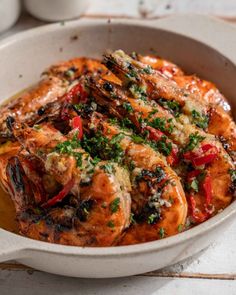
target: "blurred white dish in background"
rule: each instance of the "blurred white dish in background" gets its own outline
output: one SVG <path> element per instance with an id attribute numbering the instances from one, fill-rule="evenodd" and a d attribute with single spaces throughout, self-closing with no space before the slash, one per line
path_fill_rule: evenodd
<path id="1" fill-rule="evenodd" d="M 37 18 L 48 21 L 59 21 L 73 19 L 80 16 L 84 13 L 87 8 L 89 0 L 68 0 L 70 1 L 62 0 L 28 0 L 24 0 L 24 3 L 26 8 L 28 12 Z"/>
<path id="2" fill-rule="evenodd" d="M 10 27 L 14 25 L 14 24 L 17 20 L 20 14 L 21 9 L 21 5 L 20 0 L 0 0 L 0 33 L 10 28 Z"/>

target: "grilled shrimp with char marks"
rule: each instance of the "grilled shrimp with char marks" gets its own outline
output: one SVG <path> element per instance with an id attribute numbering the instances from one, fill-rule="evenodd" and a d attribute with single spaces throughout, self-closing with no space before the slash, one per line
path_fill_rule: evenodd
<path id="1" fill-rule="evenodd" d="M 182 186 L 178 177 L 175 173 L 166 163 L 163 157 L 157 152 L 147 145 L 135 143 L 132 139 L 132 134 L 128 133 L 123 133 L 119 142 L 120 147 L 123 150 L 125 162 L 129 167 L 132 166 L 131 171 L 131 179 L 132 189 L 131 193 L 132 203 L 132 209 L 134 216 L 138 218 L 140 224 L 147 224 L 145 233 L 141 236 L 137 237 L 133 237 L 133 243 L 154 240 L 160 238 L 157 233 L 160 228 L 165 227 L 166 235 L 170 236 L 177 233 L 179 224 L 185 224 L 187 212 L 187 204 L 184 192 Z M 122 133 L 118 126 L 109 124 L 100 114 L 93 113 L 87 128 L 102 132 L 103 136 L 109 139 L 109 142 L 114 142 L 115 138 L 119 137 Z M 126 231 L 133 231 L 132 227 Z"/>
<path id="2" fill-rule="evenodd" d="M 30 127 L 25 124 L 20 124 L 16 122 L 12 124 L 12 131 L 15 137 L 18 141 L 29 153 L 34 155 L 41 161 L 42 161 L 46 171 L 54 177 L 59 184 L 65 185 L 71 181 L 74 183 L 71 190 L 75 194 L 79 194 L 79 185 L 81 180 L 86 180 L 89 176 L 89 171 L 92 171 L 94 166 L 91 158 L 80 146 L 76 138 L 71 140 L 62 134 L 48 123 L 37 125 Z"/>
<path id="3" fill-rule="evenodd" d="M 173 151 L 184 150 L 189 147 L 189 141 L 194 140 L 201 139 L 199 143 L 192 147 L 193 151 L 188 154 L 187 164 L 183 163 L 179 169 L 177 164 L 176 170 L 183 179 L 189 178 L 188 167 L 194 156 L 194 152 L 199 153 L 198 157 L 203 157 L 202 160 L 209 158 L 210 156 L 205 156 L 200 154 L 201 148 L 210 147 L 216 151 L 217 149 L 217 155 L 211 162 L 207 162 L 206 167 L 202 161 L 202 172 L 208 175 L 206 179 L 211 178 L 211 184 L 210 193 L 212 196 L 212 205 L 214 209 L 211 212 L 211 214 L 216 213 L 227 206 L 232 200 L 233 194 L 229 189 L 231 182 L 229 171 L 234 169 L 234 165 L 228 155 L 223 148 L 220 142 L 216 140 L 214 136 L 210 135 L 188 123 L 181 123 L 177 122 L 175 117 L 153 101 L 149 101 L 138 98 L 130 98 L 127 91 L 123 90 L 116 84 L 100 78 L 93 77 L 92 79 L 88 79 L 88 84 L 91 88 L 92 94 L 98 104 L 106 106 L 111 114 L 121 118 L 125 115 L 137 128 L 138 132 L 144 128 L 150 132 L 149 136 L 156 136 L 155 141 L 162 140 L 161 148 L 165 144 L 164 152 L 170 144 Z M 205 203 L 204 192 L 199 184 L 199 188 L 196 188 L 197 192 L 194 192 L 194 197 L 196 200 L 196 208 L 204 211 Z M 182 156 L 172 152 L 172 159 L 169 163 L 178 163 L 175 159 Z M 194 169 L 198 170 L 196 173 L 200 174 L 199 166 L 194 165 Z M 197 181 L 193 177 L 190 181 Z M 167 161 L 171 158 L 167 156 Z M 166 135 L 163 141 L 163 135 Z M 149 127 L 149 125 L 154 127 Z M 160 131 L 162 135 L 160 136 Z"/>
<path id="4" fill-rule="evenodd" d="M 228 145 L 225 145 L 231 156 L 235 161 L 235 152 L 236 132 L 235 123 L 227 112 L 215 102 L 213 106 L 204 97 L 200 91 L 193 93 L 184 87 L 179 87 L 176 82 L 168 78 L 160 72 L 153 69 L 151 67 L 133 59 L 122 51 L 118 50 L 111 54 L 105 56 L 104 63 L 112 72 L 118 76 L 124 85 L 129 85 L 132 83 L 137 86 L 144 88 L 149 99 L 154 99 L 159 103 L 160 99 L 164 99 L 168 101 L 175 101 L 181 106 L 181 112 L 186 115 L 189 122 L 194 124 L 203 129 L 204 129 L 228 142 Z M 215 128 L 220 122 L 223 128 Z M 180 75 L 178 79 L 183 79 Z"/>
<path id="5" fill-rule="evenodd" d="M 23 166 L 18 157 L 12 157 L 5 168 L 6 173 L 11 191 L 12 198 L 16 207 L 17 215 L 21 234 L 29 237 L 35 239 L 67 245 L 82 246 L 112 246 L 120 236 L 124 229 L 129 226 L 130 218 L 130 197 L 129 192 L 130 188 L 130 184 L 126 177 L 125 171 L 116 164 L 113 165 L 113 171 L 108 173 L 103 168 L 106 162 L 101 162 L 94 168 L 94 172 L 89 185 L 81 187 L 80 195 L 77 196 L 77 201 L 76 205 L 66 205 L 45 209 L 36 205 L 30 180 L 26 175 Z"/>
<path id="6" fill-rule="evenodd" d="M 85 58 L 78 58 L 65 62 L 59 63 L 46 70 L 43 74 L 43 79 L 36 85 L 24 91 L 13 99 L 5 103 L 0 107 L 1 117 L 0 124 L 1 122 L 0 137 L 1 141 L 5 141 L 9 138 L 11 138 L 11 133 L 7 130 L 6 119 L 9 116 L 13 116 L 17 119 L 28 124 L 33 123 L 38 119 L 37 112 L 39 109 L 42 114 L 44 111 L 44 106 L 48 104 L 56 101 L 67 92 L 71 83 L 75 80 L 80 78 L 84 74 L 91 72 L 95 73 L 97 71 L 100 73 L 107 72 L 107 69 L 98 61 L 94 59 L 90 59 L 83 57 Z"/>

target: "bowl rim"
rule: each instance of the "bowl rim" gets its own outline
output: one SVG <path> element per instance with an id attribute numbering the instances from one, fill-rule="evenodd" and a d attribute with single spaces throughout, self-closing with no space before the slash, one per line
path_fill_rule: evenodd
<path id="1" fill-rule="evenodd" d="M 0 240 L 5 239 L 17 241 L 21 251 L 39 251 L 57 254 L 88 257 L 92 257 L 94 258 L 103 256 L 104 258 L 118 256 L 134 255 L 155 252 L 165 248 L 166 249 L 206 234 L 206 232 L 211 230 L 231 217 L 236 213 L 236 199 L 226 208 L 224 210 L 208 220 L 188 230 L 166 238 L 154 241 L 138 244 L 124 246 L 106 247 L 90 247 L 72 246 L 56 244 L 32 239 L 11 232 L 0 228 Z M 112 22 L 108 19 L 79 19 L 81 20 L 66 21 L 63 26 L 61 23 L 57 23 L 41 26 L 21 32 L 9 37 L 7 37 L 0 41 L 0 51 L 5 47 L 7 47 L 22 40 L 34 37 L 56 31 L 67 29 L 79 28 L 85 26 L 94 27 L 98 25 L 109 25 L 110 23 L 113 25 L 131 25 L 139 27 L 144 27 L 157 29 L 182 36 L 200 42 L 224 56 L 224 53 L 218 51 L 217 48 L 212 47 L 207 44 L 200 41 L 196 38 L 187 36 L 183 34 L 159 26 L 159 21 L 147 20 L 114 19 Z M 212 23 L 222 24 L 224 22 L 213 18 L 198 16 Z"/>

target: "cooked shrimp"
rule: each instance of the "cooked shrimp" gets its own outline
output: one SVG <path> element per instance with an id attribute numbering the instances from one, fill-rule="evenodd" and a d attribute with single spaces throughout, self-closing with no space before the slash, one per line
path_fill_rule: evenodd
<path id="1" fill-rule="evenodd" d="M 98 77 L 90 77 L 87 82 L 87 86 L 90 90 L 92 95 L 98 104 L 106 108 L 113 115 L 119 119 L 124 117 L 128 118 L 123 122 L 124 127 L 130 127 L 135 128 L 135 132 L 142 133 L 149 132 L 148 138 L 154 142 L 155 142 L 156 147 L 163 155 L 167 156 L 167 162 L 171 165 L 175 165 L 177 162 L 177 155 L 178 149 L 175 143 L 168 139 L 165 134 L 169 134 L 171 126 L 167 119 L 173 120 L 172 119 L 168 112 L 154 102 L 143 101 L 143 99 L 136 99 L 128 96 L 117 84 Z M 160 119 L 162 130 L 156 130 L 150 126 L 146 126 L 145 120 L 155 117 L 155 113 L 159 113 L 157 115 Z"/>
<path id="2" fill-rule="evenodd" d="M 11 136 L 6 127 L 6 118 L 11 115 L 22 122 L 30 123 L 39 109 L 41 113 L 45 110 L 42 108 L 46 105 L 55 101 L 68 91 L 70 84 L 73 80 L 79 79 L 81 75 L 93 72 L 105 73 L 107 70 L 101 63 L 94 59 L 82 58 L 77 58 L 67 62 L 59 63 L 46 70 L 43 74 L 44 78 L 37 84 L 19 95 L 15 98 L 7 102 L 0 107 L 1 117 L 0 124 L 1 122 L 0 136 L 3 142 L 4 141 Z"/>
<path id="3" fill-rule="evenodd" d="M 193 93 L 185 88 L 179 87 L 176 83 L 160 73 L 160 72 L 153 70 L 148 64 L 148 66 L 133 59 L 120 50 L 110 55 L 106 55 L 104 62 L 110 70 L 118 76 L 124 84 L 130 83 L 134 84 L 133 88 L 138 87 L 150 98 L 159 101 L 164 98 L 168 101 L 176 101 L 181 107 L 181 111 L 186 115 L 190 122 L 195 124 L 199 127 L 208 131 L 208 132 L 218 136 L 228 142 L 227 150 L 229 151 L 233 159 L 235 158 L 236 134 L 235 124 L 230 115 L 218 106 L 211 107 L 211 106 L 207 100 L 202 98 L 201 92 L 195 92 Z M 222 128 L 216 129 L 215 127 L 220 121 Z M 182 76 L 176 78 L 182 80 Z"/>
<path id="4" fill-rule="evenodd" d="M 231 181 L 229 170 L 234 169 L 234 165 L 220 143 L 215 138 L 192 125 L 184 122 L 180 124 L 171 113 L 165 110 L 153 101 L 144 101 L 140 98 L 134 99 L 127 96 L 124 91 L 122 92 L 117 85 L 110 83 L 109 86 L 105 80 L 94 78 L 89 80 L 88 84 L 92 89 L 92 93 L 97 102 L 104 106 L 105 105 L 109 107 L 110 113 L 118 117 L 127 116 L 136 127 L 147 128 L 147 126 L 152 126 L 149 132 L 151 132 L 149 136 L 154 135 L 161 130 L 166 135 L 164 142 L 162 141 L 161 148 L 165 144 L 164 151 L 171 146 L 175 152 L 177 148 L 180 150 L 185 149 L 191 138 L 202 138 L 200 148 L 197 144 L 193 149 L 192 156 L 193 158 L 195 150 L 198 154 L 201 150 L 201 146 L 207 146 L 217 149 L 217 155 L 211 163 L 206 165 L 203 169 L 212 180 L 211 186 L 212 196 L 212 203 L 213 209 L 211 213 L 216 213 L 223 208 L 224 208 L 231 202 L 233 195 L 228 188 L 230 187 Z M 200 197 L 195 196 L 198 200 L 196 206 L 203 210 L 205 203 L 204 193 L 199 187 Z M 191 161 L 187 160 L 188 164 L 175 169 L 182 177 L 186 177 L 187 167 Z M 173 159 L 177 159 L 177 151 L 174 156 L 172 152 Z M 179 161 L 173 161 L 173 160 L 169 163 L 175 163 Z M 199 157 L 204 156 L 199 153 Z M 209 157 L 205 155 L 206 159 Z M 126 111 L 129 105 L 128 111 Z M 140 127 L 140 121 L 142 125 Z"/>
<path id="5" fill-rule="evenodd" d="M 75 207 L 65 205 L 61 208 L 57 207 L 45 210 L 35 205 L 34 201 L 33 190 L 30 186 L 30 181 L 26 175 L 22 165 L 16 156 L 10 159 L 6 169 L 6 173 L 12 192 L 12 197 L 16 207 L 18 220 L 20 225 L 20 233 L 31 238 L 68 245 L 83 246 L 110 246 L 114 244 L 124 229 L 129 225 L 130 215 L 130 197 L 129 193 L 130 187 L 129 181 L 125 178 L 126 174 L 117 164 L 113 164 L 113 170 L 108 173 L 104 168 L 105 162 L 101 162 L 94 170 L 90 185 L 81 187 L 81 192 L 78 198 L 78 205 Z"/>
<path id="6" fill-rule="evenodd" d="M 9 190 L 8 181 L 5 173 L 5 169 L 10 158 L 17 154 L 19 151 L 21 146 L 20 145 L 18 142 L 8 142 L 6 143 L 1 145 L 0 150 L 0 174 L 1 184 L 3 188 L 6 192 L 10 193 Z"/>
<path id="7" fill-rule="evenodd" d="M 71 190 L 75 194 L 79 194 L 79 185 L 81 181 L 89 181 L 89 170 L 92 174 L 93 164 L 92 159 L 80 146 L 76 139 L 68 139 L 57 130 L 48 124 L 36 125 L 32 128 L 22 124 L 17 123 L 13 123 L 11 128 L 16 139 L 21 143 L 24 148 L 43 162 L 45 169 L 49 174 L 53 175 L 57 182 L 58 182 L 64 186 L 72 181 L 73 184 Z"/>
<path id="8" fill-rule="evenodd" d="M 132 203 L 132 211 L 140 220 L 140 224 L 147 223 L 147 232 L 143 234 L 142 238 L 140 237 L 139 242 L 141 242 L 158 239 L 157 229 L 165 226 L 166 235 L 172 235 L 177 233 L 179 224 L 185 224 L 187 212 L 187 204 L 182 186 L 178 177 L 175 173 L 166 163 L 162 156 L 147 145 L 135 143 L 132 139 L 132 134 L 123 132 L 117 126 L 109 124 L 103 117 L 94 113 L 88 126 L 93 130 L 95 128 L 96 132 L 102 132 L 103 136 L 108 139 L 111 144 L 115 142 L 115 146 L 111 146 L 112 151 L 117 147 L 117 139 L 119 139 L 119 145 L 123 153 L 125 163 L 130 167 L 132 189 L 131 193 Z M 102 138 L 97 139 L 101 144 Z"/>
<path id="9" fill-rule="evenodd" d="M 135 60 L 136 59 L 142 63 L 149 65 L 154 69 L 159 71 L 166 76 L 170 78 L 178 77 L 184 75 L 183 71 L 175 64 L 169 61 L 158 56 L 152 55 L 143 56 L 135 53 L 136 54 L 132 54 L 132 56 Z"/>
<path id="10" fill-rule="evenodd" d="M 38 109 L 48 103 L 56 100 L 60 96 L 64 94 L 68 85 L 67 82 L 63 82 L 62 80 L 55 77 L 50 77 L 52 78 L 47 78 L 41 81 L 35 86 L 28 90 L 24 92 L 15 99 L 8 101 L 0 107 L 1 117 L 1 132 L 4 140 L 4 134 L 7 133 L 9 134 L 9 130 L 7 130 L 6 122 L 7 116 L 12 116 L 19 120 L 23 122 L 30 119 L 33 114 L 38 111 Z"/>
<path id="11" fill-rule="evenodd" d="M 132 54 L 132 58 L 120 50 L 105 56 L 103 63 L 94 59 L 78 58 L 54 65 L 44 72 L 44 78 L 36 87 L 14 101 L 8 102 L 0 108 L 2 112 L 0 135 L 1 141 L 12 140 L 0 147 L 0 180 L 5 190 L 10 194 L 15 206 L 21 234 L 35 239 L 68 245 L 83 246 L 102 246 L 125 245 L 152 241 L 173 235 L 194 225 L 205 221 L 229 205 L 236 193 L 236 171 L 232 158 L 236 158 L 236 129 L 225 99 L 212 83 L 185 74 L 178 66 L 158 57 Z"/>
<path id="12" fill-rule="evenodd" d="M 44 73 L 44 75 L 56 77 L 70 81 L 76 80 L 85 74 L 92 73 L 96 72 L 100 74 L 105 73 L 107 72 L 107 68 L 99 61 L 95 59 L 82 57 L 80 58 L 75 58 L 68 61 L 59 63 L 48 68 Z"/>

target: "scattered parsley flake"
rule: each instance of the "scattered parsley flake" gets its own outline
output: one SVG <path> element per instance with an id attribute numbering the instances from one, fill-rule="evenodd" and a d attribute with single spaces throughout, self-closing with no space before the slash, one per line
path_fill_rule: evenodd
<path id="1" fill-rule="evenodd" d="M 197 132 L 193 134 L 190 134 L 189 137 L 189 142 L 187 146 L 186 146 L 184 150 L 185 152 L 193 150 L 196 146 L 206 138 L 198 134 L 198 132 Z"/>
<path id="2" fill-rule="evenodd" d="M 165 237 L 165 231 L 163 227 L 160 227 L 159 231 L 159 235 L 161 239 Z"/>
<path id="3" fill-rule="evenodd" d="M 113 164 L 109 163 L 102 165 L 99 167 L 104 170 L 106 173 L 111 174 L 114 172 L 114 168 Z"/>
<path id="4" fill-rule="evenodd" d="M 67 154 L 73 156 L 76 160 L 78 168 L 82 166 L 82 159 L 83 153 L 75 151 L 77 149 L 81 147 L 80 141 L 77 138 L 77 133 L 76 133 L 71 140 L 68 140 L 60 143 L 56 145 L 55 150 L 61 154 Z"/>
<path id="5" fill-rule="evenodd" d="M 120 198 L 118 197 L 114 199 L 110 204 L 110 209 L 112 213 L 116 213 L 118 211 L 120 203 Z"/>
<path id="6" fill-rule="evenodd" d="M 132 113 L 133 112 L 133 108 L 129 102 L 124 102 L 122 105 L 125 110 L 129 113 Z"/>
<path id="7" fill-rule="evenodd" d="M 114 221 L 110 220 L 107 224 L 107 226 L 113 229 L 114 229 L 115 226 Z"/>
<path id="8" fill-rule="evenodd" d="M 155 224 L 159 219 L 159 214 L 158 213 L 154 213 L 148 216 L 148 218 L 147 223 L 150 224 Z"/>
<path id="9" fill-rule="evenodd" d="M 169 100 L 166 100 L 162 98 L 158 100 L 158 103 L 164 108 L 170 111 L 175 117 L 179 117 L 180 113 L 180 104 L 178 102 Z"/>
<path id="10" fill-rule="evenodd" d="M 183 231 L 184 227 L 183 224 L 179 224 L 177 229 L 179 233 Z"/>
<path id="11" fill-rule="evenodd" d="M 207 115 L 201 114 L 197 111 L 196 110 L 192 110 L 192 113 L 193 123 L 200 128 L 205 129 L 208 127 L 209 119 Z"/>

